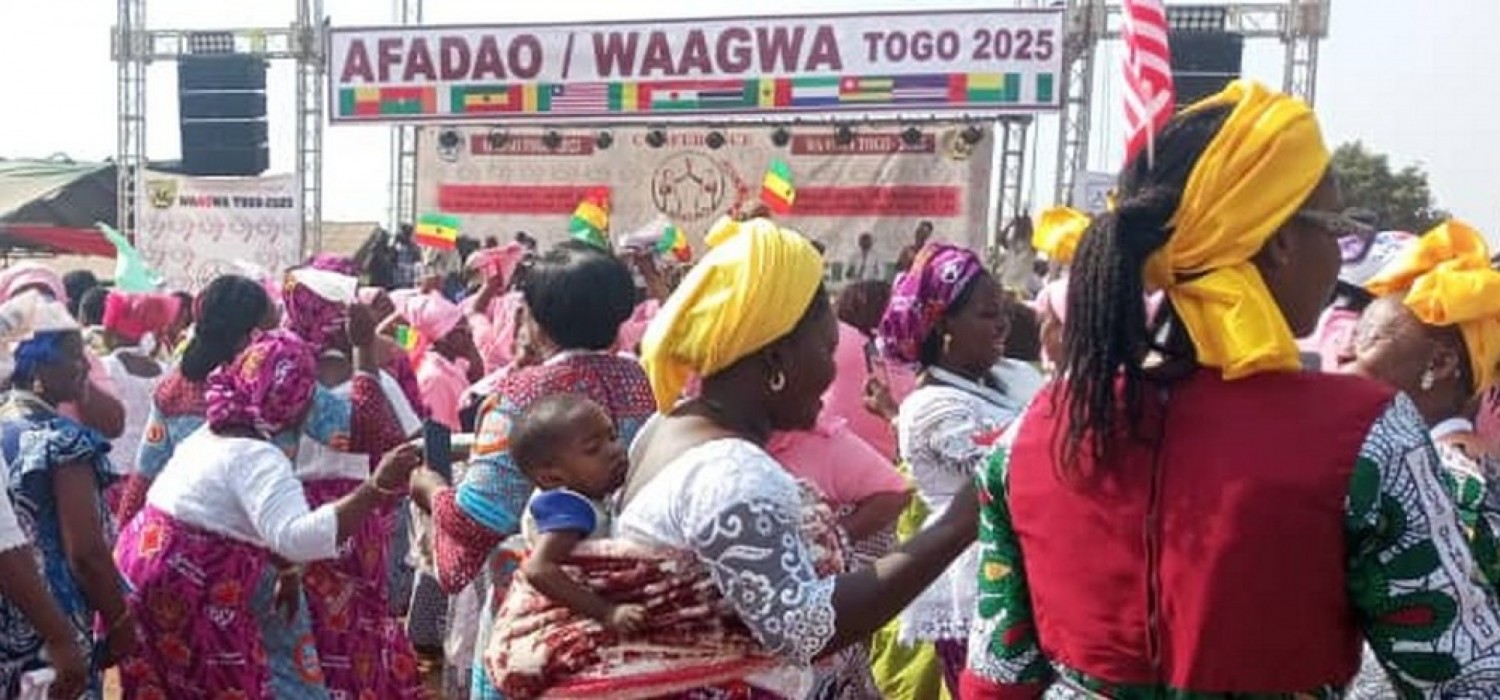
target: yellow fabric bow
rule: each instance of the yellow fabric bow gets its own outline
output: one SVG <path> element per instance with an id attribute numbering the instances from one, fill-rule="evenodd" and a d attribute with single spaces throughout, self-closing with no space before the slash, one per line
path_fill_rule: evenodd
<path id="1" fill-rule="evenodd" d="M 1484 237 L 1472 227 L 1458 220 L 1450 220 L 1425 233 L 1406 250 L 1385 265 L 1365 286 L 1370 292 L 1381 296 L 1406 292 L 1404 303 L 1423 323 L 1434 326 L 1458 326 L 1468 352 L 1476 393 L 1483 391 L 1495 381 L 1496 367 L 1500 362 L 1500 273 L 1491 268 L 1489 251 Z"/>
<path id="2" fill-rule="evenodd" d="M 1038 218 L 1031 241 L 1033 248 L 1046 255 L 1048 259 L 1060 265 L 1071 264 L 1080 241 L 1090 225 L 1091 219 L 1088 215 L 1065 206 L 1057 206 L 1043 211 Z"/>
<path id="3" fill-rule="evenodd" d="M 1251 259 L 1295 213 L 1320 183 L 1330 158 L 1313 112 L 1302 102 L 1252 81 L 1238 80 L 1219 93 L 1188 108 L 1188 112 L 1225 105 L 1234 108 L 1192 170 L 1179 207 L 1169 225 L 1174 229 L 1165 246 L 1148 260 L 1145 279 L 1151 288 L 1164 290 L 1193 341 L 1200 364 L 1220 368 L 1225 379 L 1232 380 L 1267 371 L 1300 369 L 1299 354 L 1291 330 Z"/>
<path id="4" fill-rule="evenodd" d="M 763 218 L 740 222 L 725 217 L 707 234 L 708 254 L 693 268 L 654 317 L 642 341 L 642 364 L 651 383 L 659 409 L 666 412 L 679 400 L 683 389 L 692 376 L 711 376 L 789 333 L 800 320 L 823 281 L 823 259 L 804 236 Z"/>

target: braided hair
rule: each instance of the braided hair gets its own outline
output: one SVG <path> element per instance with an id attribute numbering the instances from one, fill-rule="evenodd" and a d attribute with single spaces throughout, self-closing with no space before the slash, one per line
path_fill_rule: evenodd
<path id="1" fill-rule="evenodd" d="M 1062 388 L 1067 415 L 1066 432 L 1061 431 L 1064 471 L 1074 470 L 1085 449 L 1092 459 L 1107 463 L 1121 438 L 1144 438 L 1142 401 L 1147 385 L 1154 377 L 1145 364 L 1153 353 L 1183 366 L 1197 363 L 1190 340 L 1174 323 L 1170 304 L 1164 304 L 1154 323 L 1147 322 L 1144 270 L 1147 260 L 1168 241 L 1173 232 L 1168 224 L 1178 207 L 1191 172 L 1229 114 L 1229 107 L 1214 107 L 1177 115 L 1155 138 L 1154 158 L 1137 157 L 1127 164 L 1120 177 L 1117 206 L 1113 212 L 1096 218 L 1081 242 L 1070 270 L 1061 376 L 1068 377 Z"/>
<path id="2" fill-rule="evenodd" d="M 203 382 L 213 370 L 230 361 L 244 348 L 253 332 L 265 318 L 271 307 L 271 298 L 261 285 L 247 278 L 234 275 L 224 275 L 213 280 L 198 297 L 195 316 L 197 320 L 192 337 L 184 351 L 179 370 L 186 379 L 196 382 Z"/>

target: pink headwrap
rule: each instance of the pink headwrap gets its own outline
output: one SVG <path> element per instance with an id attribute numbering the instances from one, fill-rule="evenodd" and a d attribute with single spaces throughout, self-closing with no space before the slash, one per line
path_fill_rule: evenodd
<path id="1" fill-rule="evenodd" d="M 399 293 L 392 296 L 398 312 L 422 338 L 432 342 L 436 342 L 446 336 L 465 318 L 460 307 L 435 293 Z"/>
<path id="2" fill-rule="evenodd" d="M 49 292 L 55 300 L 66 303 L 68 299 L 66 289 L 59 275 L 51 269 L 34 262 L 20 262 L 0 271 L 0 301 L 7 300 L 23 289 L 35 286 L 41 286 Z"/>
<path id="3" fill-rule="evenodd" d="M 329 298 L 309 285 L 298 282 L 296 271 L 288 275 L 283 285 L 284 327 L 321 350 L 332 346 L 342 337 L 348 310 L 344 301 Z M 348 291 L 352 292 L 353 280 L 348 280 L 351 287 Z"/>
<path id="4" fill-rule="evenodd" d="M 333 253 L 321 252 L 313 255 L 308 261 L 306 266 L 315 269 L 335 272 L 353 277 L 359 277 L 359 269 L 357 263 L 351 258 Z"/>
<path id="5" fill-rule="evenodd" d="M 921 347 L 953 303 L 985 269 L 975 253 L 967 249 L 940 243 L 928 243 L 916 256 L 908 271 L 897 278 L 887 308 L 879 326 L 879 332 L 884 352 L 896 360 L 912 364 L 920 362 Z"/>
<path id="6" fill-rule="evenodd" d="M 105 329 L 132 343 L 137 342 L 147 333 L 159 335 L 178 317 L 182 301 L 174 295 L 161 293 L 130 293 L 112 290 L 106 297 L 103 324 Z"/>
<path id="7" fill-rule="evenodd" d="M 209 376 L 206 396 L 208 425 L 216 431 L 232 428 L 252 428 L 268 436 L 284 431 L 300 421 L 313 397 L 316 385 L 316 352 L 312 345 L 286 331 L 272 331 L 261 335 L 228 366 L 216 370 Z"/>
<path id="8" fill-rule="evenodd" d="M 508 285 L 512 279 L 515 271 L 527 254 L 527 249 L 519 243 L 513 242 L 500 247 L 482 249 L 471 254 L 465 264 L 468 269 L 483 272 L 487 279 L 499 275 Z"/>
<path id="9" fill-rule="evenodd" d="M 451 332 L 465 317 L 462 308 L 436 293 L 420 293 L 409 290 L 401 290 L 390 295 L 398 313 L 417 333 L 417 344 L 410 352 L 412 364 L 420 371 L 422 367 L 422 359 L 429 348 Z"/>

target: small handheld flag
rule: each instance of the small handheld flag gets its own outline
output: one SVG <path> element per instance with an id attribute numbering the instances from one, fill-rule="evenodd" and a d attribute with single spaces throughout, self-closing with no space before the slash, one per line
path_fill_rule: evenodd
<path id="1" fill-rule="evenodd" d="M 778 158 L 771 162 L 764 177 L 761 199 L 775 214 L 786 214 L 790 212 L 794 204 L 796 195 L 790 168 L 784 161 Z"/>
<path id="2" fill-rule="evenodd" d="M 115 287 L 125 292 L 149 292 L 158 290 L 165 280 L 161 275 L 149 267 L 140 254 L 123 235 L 108 225 L 101 223 L 97 226 L 116 249 L 116 267 L 114 273 Z"/>
<path id="3" fill-rule="evenodd" d="M 418 245 L 445 250 L 456 250 L 456 242 L 460 226 L 460 220 L 455 216 L 440 214 L 429 214 L 421 216 L 415 228 L 414 239 Z"/>
<path id="4" fill-rule="evenodd" d="M 610 247 L 608 232 L 609 228 L 609 192 L 606 188 L 591 190 L 577 206 L 570 221 L 569 230 L 572 237 L 594 246 L 609 251 Z"/>
<path id="5" fill-rule="evenodd" d="M 665 256 L 670 254 L 676 261 L 685 263 L 692 260 L 692 252 L 686 236 L 675 224 L 668 223 L 655 245 L 655 252 L 659 255 Z"/>
<path id="6" fill-rule="evenodd" d="M 415 349 L 418 343 L 418 333 L 411 327 L 405 324 L 396 326 L 395 333 L 395 340 L 400 347 L 409 352 Z"/>

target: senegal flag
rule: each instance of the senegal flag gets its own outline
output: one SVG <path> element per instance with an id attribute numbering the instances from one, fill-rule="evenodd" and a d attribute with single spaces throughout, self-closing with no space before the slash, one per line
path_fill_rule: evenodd
<path id="1" fill-rule="evenodd" d="M 572 237 L 604 250 L 610 250 L 609 235 L 609 191 L 601 188 L 590 191 L 576 207 L 569 225 L 569 232 Z"/>
<path id="2" fill-rule="evenodd" d="M 792 209 L 796 195 L 789 166 L 779 158 L 772 161 L 764 177 L 761 199 L 775 214 L 788 214 Z"/>

